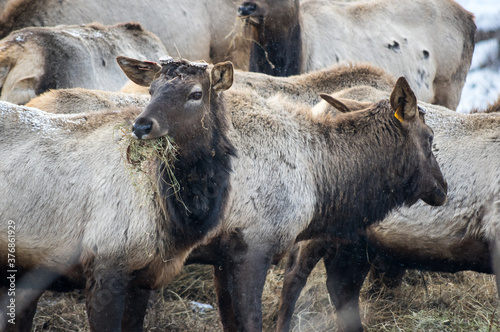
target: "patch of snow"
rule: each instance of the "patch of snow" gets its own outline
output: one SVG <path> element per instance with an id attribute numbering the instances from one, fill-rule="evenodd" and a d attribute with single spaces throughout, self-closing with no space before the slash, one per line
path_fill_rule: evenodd
<path id="1" fill-rule="evenodd" d="M 478 27 L 478 29 L 485 30 L 489 30 L 493 29 L 500 28 L 500 1 L 496 0 L 457 0 L 458 3 L 467 10 L 471 12 L 475 15 L 476 19 L 476 24 Z"/>
<path id="2" fill-rule="evenodd" d="M 81 37 L 80 33 L 81 32 L 75 29 L 70 29 L 72 30 L 66 29 L 62 31 L 62 32 L 67 34 L 75 38 L 79 38 Z"/>
<path id="3" fill-rule="evenodd" d="M 85 27 L 80 28 L 82 29 L 65 29 L 61 31 L 75 38 L 90 39 L 94 39 L 103 38 L 106 36 L 101 31 L 90 29 L 85 29 Z"/>
<path id="4" fill-rule="evenodd" d="M 188 302 L 190 303 L 193 310 L 199 313 L 204 313 L 208 311 L 212 310 L 215 308 L 211 305 L 193 301 Z"/>
<path id="5" fill-rule="evenodd" d="M 458 112 L 467 113 L 473 108 L 484 109 L 490 104 L 496 101 L 500 95 L 500 66 L 499 41 L 494 39 L 478 42 L 475 46 L 471 67 L 464 86 L 460 103 L 457 109 Z M 491 30 L 500 28 L 500 0 L 457 0 L 465 9 L 473 13 L 476 18 L 476 24 L 479 30 Z"/>
<path id="6" fill-rule="evenodd" d="M 495 69 L 486 68 L 480 70 L 470 71 L 466 79 L 466 82 L 462 91 L 462 95 L 460 103 L 457 109 L 458 112 L 464 113 L 468 113 L 475 108 L 482 110 L 486 109 L 488 105 L 496 101 L 500 95 L 500 69 Z"/>
<path id="7" fill-rule="evenodd" d="M 491 65 L 499 56 L 499 41 L 495 39 L 489 39 L 476 43 L 471 64 L 470 71 L 475 71 L 483 69 Z"/>
<path id="8" fill-rule="evenodd" d="M 110 101 L 114 103 L 117 107 L 132 106 L 137 106 L 146 107 L 150 100 L 150 97 L 147 95 L 139 95 L 124 93 L 113 93 L 115 94 L 110 94 L 109 97 Z"/>
<path id="9" fill-rule="evenodd" d="M 47 113 L 35 108 L 20 106 L 6 102 L 0 102 L 0 118 L 5 117 L 16 116 L 19 122 L 19 125 L 24 125 L 30 128 L 31 131 L 38 131 L 45 137 L 54 137 L 62 131 L 67 131 L 72 126 L 77 126 L 85 123 L 85 119 L 82 118 L 73 120 L 74 115 L 59 115 Z"/>

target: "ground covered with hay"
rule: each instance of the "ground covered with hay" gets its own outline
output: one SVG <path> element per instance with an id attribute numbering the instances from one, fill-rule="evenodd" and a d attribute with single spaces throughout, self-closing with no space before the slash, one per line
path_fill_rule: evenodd
<path id="1" fill-rule="evenodd" d="M 423 331 L 427 332 L 462 331 L 500 331 L 500 321 L 499 302 L 493 276 L 471 272 L 461 272 L 456 274 L 409 271 L 405 276 L 403 283 L 399 288 L 393 290 L 385 288 L 374 292 L 370 286 L 370 282 L 366 282 L 361 295 L 362 318 L 367 331 Z M 151 298 L 145 324 L 145 331 L 222 331 L 217 315 L 216 298 L 213 286 L 211 267 L 191 265 L 184 268 L 184 272 L 166 288 L 155 292 Z M 47 292 L 40 300 L 34 324 L 34 331 L 89 331 L 85 310 L 85 298 L 81 291 L 65 294 Z M 321 262 L 312 273 L 295 310 L 293 331 L 335 331 L 335 310 L 329 300 L 325 284 L 324 268 Z M 264 331 L 275 331 L 278 306 L 283 277 L 283 268 L 275 267 L 269 271 L 263 297 Z"/>

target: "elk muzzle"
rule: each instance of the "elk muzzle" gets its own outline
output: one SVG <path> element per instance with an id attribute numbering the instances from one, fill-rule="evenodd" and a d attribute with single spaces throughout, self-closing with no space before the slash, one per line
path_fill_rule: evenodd
<path id="1" fill-rule="evenodd" d="M 247 1 L 248 2 L 243 2 L 238 8 L 238 13 L 240 17 L 250 16 L 250 15 L 254 14 L 257 8 L 257 4 L 255 2 Z"/>
<path id="2" fill-rule="evenodd" d="M 146 118 L 140 118 L 134 122 L 132 129 L 132 134 L 135 138 L 140 139 L 147 139 L 147 138 L 151 131 L 153 126 L 153 121 L 145 119 Z"/>
<path id="3" fill-rule="evenodd" d="M 440 206 L 444 204 L 446 202 L 447 198 L 447 190 L 448 188 L 447 183 L 444 179 L 440 184 L 436 183 L 434 190 L 428 195 L 424 198 L 422 198 L 423 201 L 428 204 L 432 206 Z"/>

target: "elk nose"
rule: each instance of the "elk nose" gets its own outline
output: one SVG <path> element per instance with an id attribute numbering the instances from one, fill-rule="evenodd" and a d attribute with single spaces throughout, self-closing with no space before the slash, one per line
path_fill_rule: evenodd
<path id="1" fill-rule="evenodd" d="M 135 137 L 139 139 L 142 139 L 150 133 L 153 125 L 153 121 L 143 119 L 139 119 L 134 123 L 132 128 L 132 132 Z"/>
<path id="2" fill-rule="evenodd" d="M 248 16 L 252 14 L 256 11 L 257 6 L 256 3 L 250 2 L 244 2 L 243 4 L 238 7 L 238 10 L 239 16 Z"/>

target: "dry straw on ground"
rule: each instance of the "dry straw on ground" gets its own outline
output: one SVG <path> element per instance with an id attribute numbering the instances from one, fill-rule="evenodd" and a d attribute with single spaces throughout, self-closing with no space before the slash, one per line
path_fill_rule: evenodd
<path id="1" fill-rule="evenodd" d="M 368 332 L 391 331 L 453 332 L 462 331 L 500 331 L 500 314 L 498 310 L 499 302 L 493 276 L 471 272 L 462 272 L 454 274 L 409 271 L 405 276 L 402 285 L 395 289 L 384 289 L 373 291 L 370 282 L 366 282 L 361 295 L 362 318 Z M 145 322 L 145 331 L 222 331 L 218 318 L 215 293 L 212 278 L 212 267 L 195 265 L 185 267 L 183 273 L 166 288 L 152 293 Z M 329 300 L 325 284 L 324 268 L 320 262 L 313 272 L 306 287 L 302 293 L 295 311 L 292 331 L 335 331 L 335 311 Z M 89 331 L 85 312 L 84 297 L 79 290 L 68 294 L 47 292 L 41 299 L 35 319 L 35 331 Z M 263 296 L 264 331 L 275 331 L 279 298 L 283 277 L 283 268 L 274 266 L 269 272 Z M 211 305 L 213 309 L 199 309 L 192 301 Z"/>
<path id="2" fill-rule="evenodd" d="M 402 331 L 443 332 L 467 332 L 472 331 L 485 332 L 500 331 L 500 310 L 494 276 L 472 272 L 461 272 L 457 274 L 408 271 L 401 285 L 394 289 L 383 288 L 374 290 L 368 278 L 361 292 L 361 304 L 362 318 L 367 332 Z M 145 321 L 145 331 L 222 331 L 217 312 L 217 304 L 212 277 L 212 267 L 193 265 L 184 267 L 183 273 L 165 288 L 152 292 Z M 298 301 L 293 319 L 292 332 L 310 332 L 335 331 L 335 310 L 330 301 L 325 283 L 324 267 L 320 263 L 313 271 Z M 85 298 L 81 290 L 65 294 L 46 292 L 40 300 L 34 323 L 34 331 L 89 331 L 85 309 Z M 148 174 L 152 166 L 150 160 L 160 158 L 170 166 L 175 157 L 175 147 L 169 139 L 146 141 L 132 139 L 124 131 L 127 140 L 122 140 L 127 148 L 126 158 L 132 167 L 130 171 L 142 181 L 141 175 Z M 263 331 L 275 331 L 281 289 L 283 280 L 283 267 L 277 266 L 269 270 L 263 296 Z M 197 303 L 207 304 L 211 306 L 201 308 Z M 175 189 L 175 178 L 170 179 Z"/>

